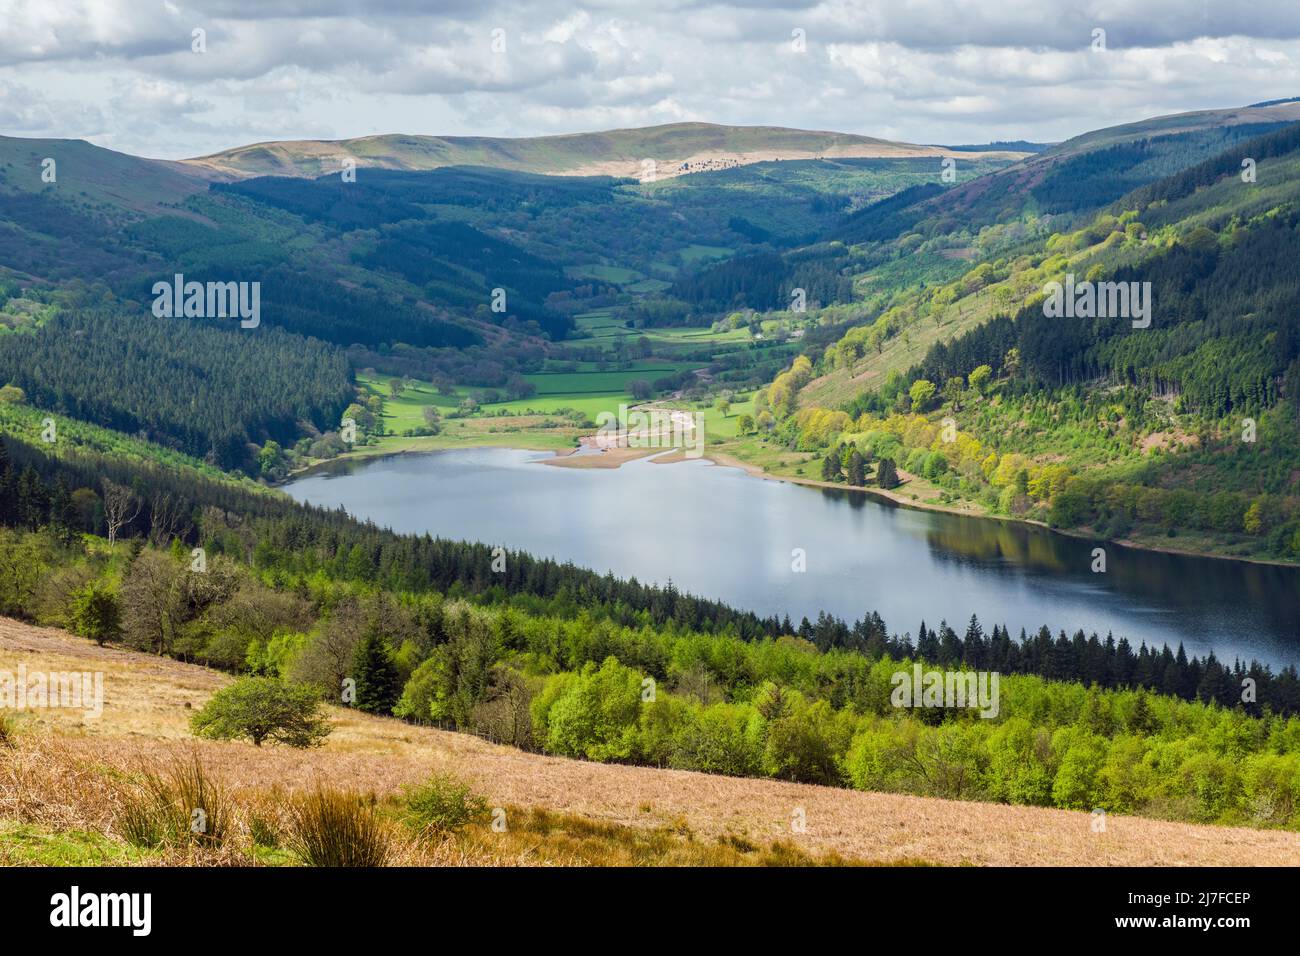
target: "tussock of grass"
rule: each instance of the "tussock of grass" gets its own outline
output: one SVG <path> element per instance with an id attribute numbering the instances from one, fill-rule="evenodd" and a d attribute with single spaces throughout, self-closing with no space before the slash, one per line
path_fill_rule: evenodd
<path id="1" fill-rule="evenodd" d="M 151 849 L 191 846 L 213 849 L 221 846 L 227 837 L 231 815 L 230 804 L 223 790 L 209 779 L 195 755 L 188 761 L 177 760 L 161 773 L 147 770 L 123 794 L 117 826 L 127 842 L 136 847 Z"/>
<path id="2" fill-rule="evenodd" d="M 680 821 L 653 828 L 622 825 L 538 808 L 526 809 L 510 808 L 507 813 L 508 829 L 500 834 L 487 828 L 467 833 L 462 843 L 469 847 L 482 846 L 506 857 L 514 857 L 522 862 L 553 862 L 562 865 L 591 866 L 781 866 L 791 867 L 873 865 L 867 861 L 847 860 L 837 854 L 815 855 L 783 840 L 762 846 L 741 835 L 730 834 L 714 841 L 700 839 Z"/>
<path id="3" fill-rule="evenodd" d="M 280 847 L 282 837 L 278 821 L 273 816 L 254 809 L 248 815 L 248 827 L 250 839 L 254 846 L 276 849 Z"/>
<path id="4" fill-rule="evenodd" d="M 298 798 L 290 806 L 291 822 L 287 845 L 306 865 L 325 867 L 377 867 L 386 864 L 391 852 L 389 836 L 377 812 L 373 797 L 368 798 L 346 791 L 319 787 L 314 791 Z"/>

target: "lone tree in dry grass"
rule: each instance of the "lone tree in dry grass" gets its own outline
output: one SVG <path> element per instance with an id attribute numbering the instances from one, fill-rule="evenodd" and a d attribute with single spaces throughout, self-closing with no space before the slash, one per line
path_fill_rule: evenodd
<path id="1" fill-rule="evenodd" d="M 108 641 L 121 637 L 121 608 L 116 595 L 104 587 L 93 582 L 74 595 L 72 610 L 72 629 L 78 634 L 95 640 L 101 647 Z"/>
<path id="2" fill-rule="evenodd" d="M 248 676 L 217 692 L 191 720 L 192 729 L 196 736 L 212 739 L 249 739 L 258 747 L 266 740 L 300 748 L 317 747 L 332 730 L 321 713 L 318 696 L 309 688 L 293 686 L 272 678 Z"/>

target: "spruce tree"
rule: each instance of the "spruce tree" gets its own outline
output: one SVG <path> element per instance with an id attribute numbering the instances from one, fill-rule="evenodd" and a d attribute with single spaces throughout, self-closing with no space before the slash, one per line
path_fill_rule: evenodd
<path id="1" fill-rule="evenodd" d="M 6 442 L 0 438 L 0 525 L 9 526 L 17 523 L 17 482 L 11 463 Z"/>
<path id="2" fill-rule="evenodd" d="M 939 632 L 939 662 L 946 665 L 962 661 L 962 645 L 961 640 L 956 633 L 945 621 L 941 621 Z"/>
<path id="3" fill-rule="evenodd" d="M 940 653 L 939 644 L 934 631 L 928 630 L 922 621 L 918 634 L 916 646 L 917 656 L 928 663 L 938 663 Z"/>
<path id="4" fill-rule="evenodd" d="M 849 456 L 847 475 L 848 484 L 854 487 L 862 487 L 865 483 L 865 471 L 863 458 L 855 448 Z"/>
<path id="5" fill-rule="evenodd" d="M 972 614 L 963 642 L 963 659 L 966 664 L 976 668 L 982 667 L 985 662 L 985 641 L 982 629 L 977 619 L 976 615 Z"/>
<path id="6" fill-rule="evenodd" d="M 881 458 L 879 463 L 876 477 L 878 485 L 883 489 L 892 489 L 898 486 L 900 483 L 894 461 L 890 458 Z"/>
<path id="7" fill-rule="evenodd" d="M 355 706 L 360 710 L 370 713 L 387 715 L 391 713 L 401 691 L 399 675 L 386 642 L 377 634 L 371 631 L 362 638 L 355 648 L 351 675 L 356 681 Z"/>

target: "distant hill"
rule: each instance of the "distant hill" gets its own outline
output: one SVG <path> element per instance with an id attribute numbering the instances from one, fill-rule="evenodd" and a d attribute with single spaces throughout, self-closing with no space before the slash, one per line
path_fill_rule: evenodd
<path id="1" fill-rule="evenodd" d="M 1284 104 L 1300 102 L 1300 97 L 1289 97 L 1276 99 L 1250 104 L 1250 108 L 1266 107 Z"/>
<path id="2" fill-rule="evenodd" d="M 1065 141 L 1044 154 L 1048 156 L 1070 155 L 1089 149 L 1153 137 L 1247 124 L 1280 123 L 1300 121 L 1300 101 L 1284 100 L 1237 108 L 1198 111 L 1155 117 L 1131 123 L 1109 127 L 1083 134 Z"/>
<path id="3" fill-rule="evenodd" d="M 988 152 L 1011 153 L 1025 153 L 1030 154 L 1043 152 L 1053 147 L 1055 143 L 1039 143 L 1022 140 L 1015 141 L 996 141 L 985 144 L 943 145 L 937 148 L 959 152 Z"/>
<path id="4" fill-rule="evenodd" d="M 424 170 L 453 165 L 473 165 L 555 175 L 601 175 L 639 179 L 664 178 L 767 161 L 826 158 L 907 158 L 955 154 L 948 147 L 907 144 L 853 134 L 762 126 L 744 127 L 697 123 L 678 123 L 644 128 L 526 138 L 448 137 L 393 134 L 332 141 L 304 140 L 254 144 L 184 161 L 185 165 L 229 178 L 270 175 L 314 178 L 340 169 L 345 158 L 363 166 L 402 170 Z M 1009 158 L 1017 158 L 1023 151 L 1005 150 Z M 654 160 L 653 170 L 646 167 L 647 160 Z"/>
<path id="5" fill-rule="evenodd" d="M 133 211 L 151 211 L 161 205 L 179 202 L 196 193 L 204 192 L 214 175 L 210 170 L 182 163 L 142 158 L 99 147 L 83 140 L 0 137 L 0 193 L 49 193 L 53 198 L 77 205 L 105 205 Z M 53 184 L 42 179 L 43 163 L 47 159 L 55 160 Z"/>
<path id="6" fill-rule="evenodd" d="M 1300 120 L 1300 102 L 1284 102 L 1273 105 L 1201 111 L 1163 116 L 1097 130 L 1076 136 L 996 171 L 942 191 L 921 190 L 857 211 L 829 236 L 850 243 L 894 239 L 928 220 L 933 226 L 928 232 L 979 228 L 1016 217 L 1028 209 L 1047 214 L 1076 213 L 1101 207 L 1130 191 L 1199 163 L 1238 142 Z"/>

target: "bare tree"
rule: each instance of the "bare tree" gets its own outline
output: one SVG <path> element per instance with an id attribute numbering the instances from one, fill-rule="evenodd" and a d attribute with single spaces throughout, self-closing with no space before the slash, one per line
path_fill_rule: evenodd
<path id="1" fill-rule="evenodd" d="M 146 550 L 133 561 L 125 573 L 121 588 L 124 627 L 127 645 L 139 650 L 147 650 L 161 655 L 171 651 L 179 628 L 185 620 L 186 610 L 181 568 L 174 560 L 162 553 Z"/>
<path id="2" fill-rule="evenodd" d="M 170 545 L 172 539 L 185 531 L 188 524 L 182 512 L 180 503 L 168 493 L 160 492 L 153 497 L 150 508 L 151 538 L 158 546 L 163 547 Z"/>
<path id="3" fill-rule="evenodd" d="M 489 699 L 475 706 L 472 715 L 472 727 L 494 741 L 525 749 L 532 745 L 532 725 L 530 709 L 534 689 L 524 675 L 506 665 L 496 664 L 491 670 Z"/>
<path id="4" fill-rule="evenodd" d="M 105 478 L 102 482 L 105 523 L 110 544 L 115 542 L 118 532 L 133 521 L 139 514 L 143 504 L 130 488 L 115 483 Z"/>
<path id="5" fill-rule="evenodd" d="M 315 684 L 336 699 L 342 685 L 342 680 L 350 675 L 355 648 L 367 628 L 364 614 L 356 602 L 349 600 L 340 603 L 292 665 L 290 679 L 295 682 Z"/>

